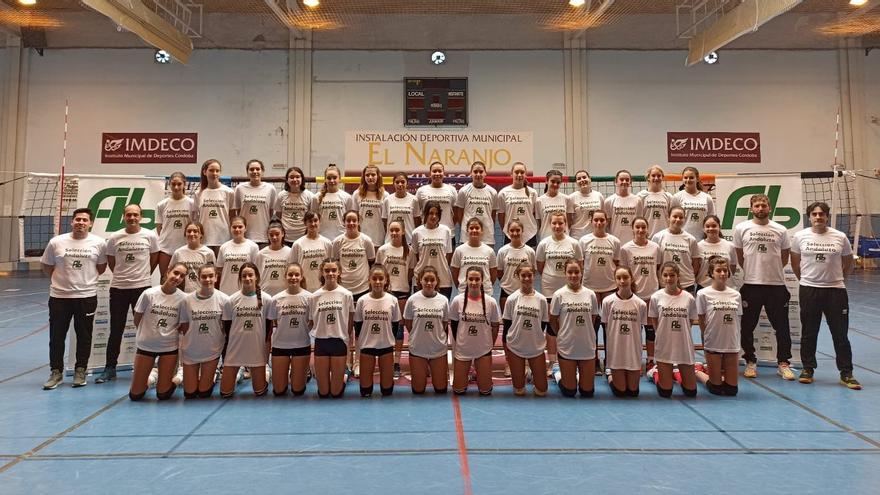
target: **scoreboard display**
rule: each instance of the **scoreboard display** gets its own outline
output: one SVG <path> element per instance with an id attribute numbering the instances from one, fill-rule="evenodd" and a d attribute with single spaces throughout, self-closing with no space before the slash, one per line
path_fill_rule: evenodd
<path id="1" fill-rule="evenodd" d="M 406 103 L 404 121 L 405 126 L 467 126 L 467 78 L 405 78 Z"/>

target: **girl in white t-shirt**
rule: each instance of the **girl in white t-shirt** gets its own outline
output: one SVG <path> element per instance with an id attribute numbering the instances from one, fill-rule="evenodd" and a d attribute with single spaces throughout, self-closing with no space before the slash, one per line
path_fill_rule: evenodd
<path id="1" fill-rule="evenodd" d="M 320 234 L 320 217 L 315 211 L 308 211 L 303 215 L 303 220 L 306 226 L 306 235 L 296 240 L 291 248 L 289 261 L 299 264 L 303 269 L 303 280 L 300 285 L 305 289 L 313 292 L 321 286 L 321 277 L 320 264 L 326 259 L 330 258 L 332 253 L 332 242 Z"/>
<path id="2" fill-rule="evenodd" d="M 641 191 L 637 194 L 642 202 L 642 214 L 649 222 L 648 237 L 651 237 L 658 232 L 668 227 L 668 215 L 673 202 L 673 195 L 664 190 L 664 185 L 665 171 L 658 165 L 653 165 L 646 172 L 646 176 L 648 184 L 647 189 Z"/>
<path id="3" fill-rule="evenodd" d="M 518 219 L 509 223 L 508 230 L 511 241 L 500 248 L 497 255 L 498 267 L 498 276 L 500 280 L 500 293 L 499 302 L 501 307 L 505 306 L 506 301 L 510 294 L 519 289 L 520 281 L 516 278 L 514 270 L 520 265 L 527 264 L 536 270 L 536 255 L 534 249 L 523 244 L 522 234 L 523 230 L 522 224 Z"/>
<path id="4" fill-rule="evenodd" d="M 421 224 L 421 212 L 416 197 L 407 191 L 408 177 L 404 172 L 398 172 L 393 176 L 394 194 L 384 196 L 382 212 L 383 220 L 386 226 L 386 243 L 390 241 L 390 234 L 387 229 L 390 223 L 394 221 L 401 222 L 405 227 L 406 242 L 410 242 L 412 238 L 412 233 L 415 228 Z"/>
<path id="5" fill-rule="evenodd" d="M 272 221 L 267 230 L 267 236 L 270 244 L 259 251 L 255 263 L 258 267 L 263 278 L 262 290 L 271 296 L 285 290 L 287 286 L 284 275 L 290 255 L 291 249 L 283 244 L 285 230 L 280 222 Z"/>
<path id="6" fill-rule="evenodd" d="M 350 195 L 339 187 L 341 175 L 340 171 L 336 165 L 331 164 L 324 170 L 324 180 L 321 190 L 312 200 L 310 210 L 318 213 L 320 220 L 320 234 L 329 239 L 334 239 L 338 236 L 344 234 L 345 230 L 343 219 L 344 212 L 353 209 L 353 201 Z"/>
<path id="7" fill-rule="evenodd" d="M 545 297 L 534 290 L 534 278 L 537 272 L 532 264 L 527 262 L 515 265 L 512 272 L 520 284 L 520 288 L 512 293 L 503 306 L 503 331 L 502 340 L 504 344 L 506 360 L 510 369 L 514 394 L 518 396 L 526 395 L 526 364 L 531 370 L 535 396 L 542 397 L 546 395 L 548 385 L 547 380 L 545 354 L 546 342 L 545 333 L 549 319 L 548 303 Z"/>
<path id="8" fill-rule="evenodd" d="M 721 237 L 720 219 L 714 215 L 708 215 L 703 222 L 703 229 L 706 237 L 698 242 L 698 248 L 701 260 L 701 266 L 696 278 L 698 286 L 705 287 L 712 285 L 712 279 L 710 274 L 707 261 L 712 257 L 719 256 L 728 261 L 729 276 L 727 278 L 727 286 L 732 288 L 734 287 L 733 278 L 737 270 L 737 262 L 736 251 L 733 243 Z"/>
<path id="9" fill-rule="evenodd" d="M 597 345 L 596 338 L 599 309 L 596 293 L 581 284 L 582 276 L 581 264 L 576 260 L 572 259 L 564 263 L 567 284 L 555 292 L 551 300 L 549 321 L 550 327 L 549 334 L 556 336 L 559 365 L 559 373 L 554 373 L 561 392 L 565 397 L 574 397 L 579 390 L 582 397 L 592 397 L 594 393 Z"/>
<path id="10" fill-rule="evenodd" d="M 412 393 L 418 395 L 423 394 L 426 389 L 429 369 L 433 388 L 436 394 L 445 394 L 448 388 L 447 329 L 450 320 L 448 299 L 437 291 L 439 279 L 438 271 L 433 266 L 427 266 L 418 272 L 418 279 L 421 289 L 410 297 L 406 303 L 403 316 L 405 325 L 409 332 L 409 353 Z"/>
<path id="11" fill-rule="evenodd" d="M 361 231 L 370 238 L 375 246 L 381 246 L 385 241 L 385 225 L 383 221 L 383 200 L 386 194 L 380 169 L 374 165 L 368 165 L 363 168 L 359 187 L 352 195 L 353 209 L 359 212 L 361 220 Z"/>
<path id="12" fill-rule="evenodd" d="M 483 224 L 478 218 L 471 218 L 466 223 L 468 238 L 467 242 L 457 247 L 453 254 L 450 266 L 453 279 L 458 282 L 458 290 L 461 294 L 466 290 L 467 282 L 465 275 L 466 271 L 473 267 L 477 268 L 483 273 L 484 291 L 492 295 L 494 282 L 497 278 L 497 258 L 493 248 L 482 242 Z"/>
<path id="13" fill-rule="evenodd" d="M 190 319 L 190 328 L 180 339 L 180 359 L 182 364 L 184 393 L 185 398 L 209 398 L 214 391 L 215 374 L 225 341 L 222 319 L 222 313 L 229 299 L 227 295 L 214 288 L 218 269 L 212 264 L 205 264 L 192 271 L 196 274 L 200 289 L 187 295 L 185 302 Z"/>
<path id="14" fill-rule="evenodd" d="M 407 300 L 411 292 L 410 282 L 413 278 L 415 263 L 415 254 L 405 240 L 404 222 L 395 220 L 388 224 L 388 233 L 390 237 L 390 241 L 378 248 L 376 256 L 376 265 L 383 265 L 389 275 L 389 292 L 397 299 L 400 313 L 402 314 Z M 401 321 L 393 324 L 395 341 L 393 373 L 395 379 L 401 375 L 400 362 L 404 338 L 404 327 Z"/>
<path id="15" fill-rule="evenodd" d="M 694 297 L 679 286 L 680 270 L 676 263 L 668 261 L 661 265 L 661 278 L 664 288 L 658 291 L 652 296 L 649 304 L 648 317 L 656 332 L 655 357 L 658 377 L 655 381 L 659 395 L 667 398 L 671 396 L 674 379 L 674 371 L 677 366 L 680 373 L 682 390 L 686 396 L 693 397 L 697 394 L 694 364 L 694 346 L 690 327 L 698 319 Z"/>
<path id="16" fill-rule="evenodd" d="M 260 273 L 255 263 L 247 262 L 242 265 L 238 273 L 238 282 L 241 289 L 230 296 L 222 317 L 229 336 L 228 344 L 224 358 L 220 390 L 221 397 L 228 398 L 233 397 L 238 372 L 241 367 L 248 367 L 251 373 L 252 389 L 255 396 L 263 396 L 268 390 L 266 368 L 271 330 L 271 322 L 270 317 L 272 301 L 271 297 L 260 289 Z"/>
<path id="17" fill-rule="evenodd" d="M 287 395 L 288 386 L 295 397 L 305 394 L 311 351 L 311 338 L 309 332 L 310 301 L 313 294 L 302 288 L 303 270 L 299 264 L 291 263 L 286 266 L 285 277 L 287 289 L 274 295 L 269 316 L 274 322 L 274 330 L 271 337 L 272 375 L 273 392 L 277 396 Z"/>
<path id="18" fill-rule="evenodd" d="M 605 198 L 599 191 L 592 190 L 591 185 L 591 176 L 586 170 L 579 170 L 575 176 L 578 190 L 570 194 L 569 197 L 573 211 L 572 221 L 570 229 L 570 236 L 575 239 L 579 239 L 592 232 L 591 212 L 595 210 L 603 210 Z"/>
<path id="19" fill-rule="evenodd" d="M 158 268 L 162 274 L 166 273 L 173 254 L 176 250 L 186 244 L 185 227 L 196 217 L 197 213 L 194 200 L 185 195 L 186 185 L 186 175 L 182 172 L 177 171 L 169 175 L 169 188 L 171 196 L 160 201 L 156 207 L 156 232 L 159 238 L 159 245 Z"/>
<path id="20" fill-rule="evenodd" d="M 670 211 L 668 228 L 655 234 L 652 239 L 660 247 L 664 262 L 671 262 L 677 265 L 680 271 L 679 285 L 693 295 L 696 291 L 696 275 L 700 270 L 702 262 L 697 241 L 692 235 L 682 229 L 685 223 L 685 211 L 679 206 L 674 206 Z"/>
<path id="21" fill-rule="evenodd" d="M 523 226 L 523 238 L 526 245 L 536 248 L 538 227 L 535 212 L 535 204 L 537 200 L 536 190 L 529 188 L 526 180 L 527 168 L 522 162 L 515 162 L 512 167 L 511 172 L 512 184 L 503 188 L 498 195 L 498 221 L 509 240 L 508 227 L 511 220 L 519 220 Z"/>
<path id="22" fill-rule="evenodd" d="M 221 245 L 228 240 L 230 231 L 229 226 L 230 212 L 234 205 L 234 191 L 220 182 L 220 178 L 222 169 L 219 161 L 215 159 L 209 159 L 203 163 L 200 173 L 200 186 L 195 199 L 198 220 L 204 226 L 204 244 L 213 250 L 216 256 Z"/>
<path id="23" fill-rule="evenodd" d="M 482 161 L 474 161 L 471 166 L 470 171 L 471 183 L 463 185 L 458 192 L 454 209 L 455 222 L 461 225 L 459 238 L 462 243 L 467 237 L 467 226 L 464 222 L 472 218 L 477 218 L 483 226 L 482 242 L 491 247 L 495 245 L 495 214 L 497 210 L 497 191 L 491 186 L 485 184 L 486 166 Z"/>
<path id="24" fill-rule="evenodd" d="M 300 167 L 293 166 L 288 168 L 285 174 L 286 179 L 283 191 L 278 194 L 274 209 L 277 217 L 281 222 L 285 232 L 284 243 L 289 248 L 295 240 L 303 236 L 307 232 L 304 220 L 304 215 L 310 208 L 314 193 L 303 187 L 303 181 L 304 173 Z"/>
<path id="25" fill-rule="evenodd" d="M 592 214 L 593 232 L 579 241 L 580 247 L 583 253 L 583 285 L 595 292 L 598 304 L 607 296 L 613 293 L 617 285 L 615 279 L 615 271 L 620 262 L 620 250 L 621 242 L 617 237 L 606 232 L 608 223 L 605 211 L 597 210 Z M 597 362 L 596 375 L 604 373 L 605 366 L 599 366 L 597 349 Z M 604 325 L 596 325 L 597 339 L 599 327 L 603 328 L 603 343 L 605 339 Z M 631 228 L 632 220 L 628 220 L 627 227 Z"/>
<path id="26" fill-rule="evenodd" d="M 607 231 L 619 239 L 621 243 L 625 243 L 632 239 L 633 232 L 631 226 L 632 220 L 637 216 L 642 216 L 642 202 L 640 197 L 631 193 L 632 175 L 628 170 L 620 170 L 615 174 L 616 193 L 605 199 L 604 211 L 607 215 Z"/>
<path id="27" fill-rule="evenodd" d="M 341 269 L 340 262 L 336 260 L 326 260 L 321 264 L 322 287 L 314 292 L 309 303 L 310 313 L 310 325 L 315 341 L 315 367 L 319 398 L 340 398 L 344 395 L 347 372 L 346 360 L 354 346 L 353 337 L 353 323 L 355 307 L 351 292 L 339 284 Z"/>
<path id="28" fill-rule="evenodd" d="M 197 271 L 200 266 L 210 263 L 212 265 L 216 263 L 216 258 L 214 252 L 209 248 L 202 245 L 203 233 L 203 227 L 200 222 L 191 221 L 184 227 L 187 244 L 174 251 L 171 258 L 171 264 L 180 262 L 187 266 L 188 270 L 187 276 L 181 288 L 184 292 L 191 293 L 200 289 L 200 284 Z"/>
<path id="29" fill-rule="evenodd" d="M 375 258 L 375 246 L 369 237 L 360 231 L 360 214 L 354 210 L 348 210 L 343 217 L 346 229 L 345 233 L 335 238 L 332 243 L 331 258 L 340 261 L 341 272 L 339 284 L 352 292 L 354 299 L 357 300 L 369 290 L 369 269 Z"/>
<path id="30" fill-rule="evenodd" d="M 709 259 L 707 264 L 712 282 L 711 286 L 703 288 L 697 293 L 696 306 L 708 370 L 708 379 L 706 385 L 710 393 L 717 395 L 736 396 L 738 391 L 738 372 L 740 349 L 740 323 L 742 312 L 742 300 L 739 292 L 727 285 L 730 274 L 730 262 L 721 257 L 716 256 Z"/>
<path id="31" fill-rule="evenodd" d="M 412 246 L 416 255 L 417 263 L 415 269 L 420 274 L 425 267 L 433 267 L 438 275 L 437 290 L 447 298 L 451 297 L 452 287 L 454 282 L 450 268 L 453 251 L 453 235 L 451 229 L 439 223 L 442 216 L 442 207 L 437 201 L 429 201 L 424 205 L 423 216 L 426 223 L 413 231 Z"/>
<path id="32" fill-rule="evenodd" d="M 715 214 L 715 208 L 714 201 L 710 195 L 703 191 L 698 169 L 692 166 L 683 168 L 682 175 L 683 189 L 674 195 L 673 206 L 681 206 L 685 212 L 685 222 L 683 229 L 700 241 L 703 237 L 702 223 L 706 216 Z"/>
<path id="33" fill-rule="evenodd" d="M 486 295 L 483 271 L 473 266 L 466 270 L 467 287 L 453 299 L 450 305 L 451 328 L 454 340 L 453 353 L 454 360 L 453 377 L 453 392 L 458 395 L 466 393 L 468 385 L 468 375 L 472 365 L 475 369 L 479 394 L 483 396 L 491 395 L 493 387 L 492 380 L 492 348 L 497 338 L 501 317 L 497 303 L 490 295 Z"/>
<path id="34" fill-rule="evenodd" d="M 562 173 L 557 170 L 551 170 L 546 173 L 545 193 L 537 198 L 535 209 L 539 227 L 539 240 L 552 235 L 552 226 L 550 223 L 550 216 L 558 212 L 564 214 L 569 226 L 573 220 L 573 209 L 569 197 L 559 191 L 562 181 Z M 566 235 L 569 231 L 566 227 Z"/>
<path id="35" fill-rule="evenodd" d="M 270 220 L 274 217 L 274 209 L 277 198 L 277 190 L 273 184 L 262 182 L 262 177 L 265 172 L 265 168 L 261 160 L 254 159 L 247 161 L 246 170 L 250 182 L 238 184 L 234 190 L 235 196 L 234 208 L 232 214 L 234 216 L 243 216 L 251 227 L 247 231 L 248 238 L 256 242 L 261 248 L 268 244 L 266 233 Z"/>
<path id="36" fill-rule="evenodd" d="M 394 329 L 402 318 L 397 298 L 388 292 L 389 284 L 389 276 L 384 266 L 376 265 L 369 271 L 370 292 L 357 300 L 354 315 L 354 326 L 360 354 L 360 393 L 362 398 L 372 396 L 375 368 L 378 363 L 380 378 L 380 389 L 382 396 L 391 396 L 394 384 L 393 355 L 395 338 Z"/>
<path id="37" fill-rule="evenodd" d="M 454 237 L 455 227 L 455 222 L 453 208 L 457 198 L 457 191 L 452 185 L 442 183 L 445 176 L 444 165 L 440 162 L 432 162 L 429 167 L 429 171 L 430 183 L 422 186 L 418 188 L 415 195 L 423 212 L 428 202 L 435 202 L 440 205 L 442 212 L 440 223 L 448 228 Z"/>
<path id="38" fill-rule="evenodd" d="M 642 348 L 641 329 L 647 322 L 647 304 L 634 293 L 635 285 L 634 278 L 629 268 L 620 266 L 615 272 L 618 291 L 602 300 L 601 317 L 606 329 L 605 365 L 610 371 L 608 382 L 613 394 L 618 397 L 636 397 L 639 393 L 639 379 L 642 367 Z"/>
<path id="39" fill-rule="evenodd" d="M 217 259 L 218 275 L 218 288 L 226 294 L 231 295 L 239 289 L 238 280 L 240 267 L 246 262 L 255 263 L 259 250 L 258 244 L 244 237 L 247 230 L 247 224 L 244 218 L 235 215 L 230 221 L 230 231 L 233 238 L 221 245 Z"/>
<path id="40" fill-rule="evenodd" d="M 645 217 L 636 217 L 633 221 L 634 239 L 621 247 L 621 266 L 629 268 L 633 278 L 635 294 L 647 304 L 652 296 L 659 288 L 658 272 L 662 261 L 662 254 L 659 245 L 648 239 L 649 223 Z M 645 323 L 645 346 L 647 357 L 645 370 L 654 367 L 654 350 L 655 332 L 653 326 Z"/>
<path id="41" fill-rule="evenodd" d="M 189 317 L 184 302 L 186 295 L 176 287 L 184 281 L 188 268 L 180 262 L 171 266 L 165 275 L 165 280 L 162 285 L 145 290 L 139 298 L 133 312 L 134 325 L 137 329 L 136 340 L 137 350 L 129 395 L 131 401 L 137 401 L 143 398 L 148 388 L 148 378 L 158 357 L 158 380 L 156 386 L 157 398 L 162 401 L 171 398 L 177 386 L 171 381 L 176 371 L 179 345 L 179 334 L 188 331 Z"/>

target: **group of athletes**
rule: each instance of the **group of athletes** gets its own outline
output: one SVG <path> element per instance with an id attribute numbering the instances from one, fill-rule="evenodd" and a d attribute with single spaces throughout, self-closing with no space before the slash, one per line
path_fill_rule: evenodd
<path id="1" fill-rule="evenodd" d="M 439 161 L 430 165 L 430 182 L 410 194 L 406 173 L 393 175 L 393 192 L 387 192 L 378 166 L 365 166 L 354 194 L 344 192 L 338 167 L 328 166 L 318 194 L 305 189 L 302 169 L 288 168 L 283 191 L 262 180 L 265 168 L 258 159 L 245 164 L 249 181 L 230 188 L 221 183 L 221 162 L 209 159 L 201 167 L 201 184 L 192 198 L 186 194 L 186 176 L 178 171 L 170 176 L 170 195 L 156 206 L 156 230 L 143 228 L 140 205 L 125 206 L 125 229 L 104 239 L 89 232 L 94 213 L 85 208 L 74 211 L 71 232 L 51 238 L 42 257 L 43 271 L 50 275 L 50 376 L 43 389 L 54 389 L 63 382 L 64 341 L 72 318 L 77 337 L 73 387 L 85 386 L 98 277 L 108 265 L 114 274 L 110 287 L 110 330 L 105 367 L 95 383 L 113 381 L 129 309 L 133 312 L 137 347 L 129 397 L 142 400 L 153 378 L 159 400 L 170 399 L 180 383 L 186 399 L 211 397 L 218 374 L 221 397 L 231 397 L 243 373 L 249 373 L 255 395 L 267 394 L 270 384 L 275 395 L 302 395 L 313 373 L 320 398 L 342 397 L 351 369 L 359 379 L 361 397 L 372 396 L 376 367 L 382 396 L 391 395 L 400 369 L 404 337 L 408 331 L 408 361 L 412 393 L 445 393 L 448 388 L 448 345 L 452 345 L 452 391 L 462 395 L 474 380 L 480 395 L 492 394 L 492 352 L 500 332 L 514 395 L 525 395 L 529 381 L 536 396 L 546 396 L 551 375 L 564 396 L 593 396 L 595 375 L 604 375 L 615 397 L 637 397 L 642 373 L 654 382 L 660 396 L 670 397 L 676 382 L 687 397 L 696 395 L 699 380 L 715 395 L 737 395 L 740 355 L 745 358 L 744 377 L 758 376 L 753 333 L 763 307 L 776 333 L 779 376 L 794 381 L 784 268 L 790 259 L 800 282 L 802 384 L 813 382 L 817 337 L 823 313 L 831 330 L 842 384 L 856 390 L 848 333 L 848 305 L 844 277 L 852 269 L 852 249 L 846 236 L 828 225 L 829 205 L 817 201 L 806 210 L 812 225 L 789 238 L 786 228 L 770 219 L 770 199 L 760 194 L 750 197 L 750 218 L 736 225 L 732 242 L 722 238 L 720 221 L 694 167 L 683 169 L 681 189 L 674 194 L 664 190 L 664 169 L 654 165 L 646 171 L 648 189 L 633 193 L 631 172 L 622 169 L 615 176 L 615 193 L 606 198 L 592 187 L 589 173 L 577 171 L 575 193 L 561 194 L 562 173 L 548 171 L 543 195 L 528 183 L 526 166 L 518 162 L 511 168 L 511 184 L 498 191 L 486 183 L 486 165 L 476 161 L 470 168 L 471 181 L 458 190 L 444 182 L 445 170 Z M 696 362 L 691 327 L 699 324 L 706 364 Z M 503 231 L 504 244 L 496 250 L 495 221 Z M 151 287 L 151 274 L 158 266 L 162 285 Z M 743 285 L 736 290 L 732 275 L 743 269 Z M 600 360 L 598 330 L 603 330 L 604 356 Z M 494 283 L 500 284 L 500 298 L 493 298 Z"/>

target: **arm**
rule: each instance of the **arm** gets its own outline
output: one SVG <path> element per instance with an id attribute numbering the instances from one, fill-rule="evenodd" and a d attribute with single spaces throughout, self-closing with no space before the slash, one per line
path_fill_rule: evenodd
<path id="1" fill-rule="evenodd" d="M 782 265 L 784 266 L 788 263 L 790 255 L 791 250 L 789 249 L 784 249 L 782 250 L 781 251 L 781 257 Z"/>
<path id="2" fill-rule="evenodd" d="M 104 264 L 100 264 L 96 265 L 96 270 L 99 275 L 102 275 L 105 271 L 108 265 L 106 264 L 108 263 L 102 263 Z"/>
<path id="3" fill-rule="evenodd" d="M 545 262 L 538 261 L 536 262 L 537 268 L 537 273 L 543 273 Z"/>
<path id="4" fill-rule="evenodd" d="M 493 284 L 497 281 L 499 277 L 499 273 L 497 268 L 490 268 L 490 279 Z"/>
<path id="5" fill-rule="evenodd" d="M 158 250 L 157 252 L 152 253 L 151 252 L 149 261 L 150 267 L 150 273 L 152 273 L 155 269 L 158 264 L 159 254 Z M 159 275 L 163 275 L 165 274 L 161 274 Z"/>
<path id="6" fill-rule="evenodd" d="M 797 253 L 791 252 L 790 254 L 791 264 L 791 268 L 798 280 L 800 280 L 801 276 L 801 265 L 800 267 L 801 259 L 801 255 Z M 844 270 L 844 274 L 846 274 L 846 270 Z"/>
<path id="7" fill-rule="evenodd" d="M 107 265 L 110 269 L 112 271 L 116 270 L 115 269 L 115 256 L 111 255 L 107 255 Z"/>
<path id="8" fill-rule="evenodd" d="M 133 311 L 133 323 L 135 327 L 138 327 L 141 320 L 142 320 L 143 315 L 144 314 L 136 311 Z"/>
<path id="9" fill-rule="evenodd" d="M 699 274 L 702 266 L 702 258 L 698 256 L 693 258 L 692 259 L 692 266 L 695 275 Z"/>
<path id="10" fill-rule="evenodd" d="M 157 236 L 161 234 L 162 226 L 162 224 L 160 223 L 156 223 L 155 227 L 155 231 L 157 235 Z"/>
<path id="11" fill-rule="evenodd" d="M 700 330 L 701 335 L 701 339 L 705 344 L 705 328 L 706 322 L 705 315 L 701 314 L 702 315 L 699 315 L 698 323 Z"/>
<path id="12" fill-rule="evenodd" d="M 648 324 L 656 329 L 656 328 L 658 324 L 658 319 L 653 317 L 648 317 Z"/>
<path id="13" fill-rule="evenodd" d="M 177 329 L 179 333 L 184 334 L 188 331 L 189 327 L 189 322 L 185 322 L 187 323 L 181 323 L 178 327 L 178 329 Z"/>
<path id="14" fill-rule="evenodd" d="M 460 207 L 454 205 L 453 210 L 453 220 L 454 224 L 459 224 L 463 221 L 462 220 L 464 209 Z"/>
<path id="15" fill-rule="evenodd" d="M 738 266 L 744 266 L 744 252 L 742 248 L 735 248 L 737 261 Z"/>
<path id="16" fill-rule="evenodd" d="M 555 336 L 558 334 L 559 326 L 559 319 L 558 315 L 554 315 L 550 314 L 549 319 L 550 331 L 548 332 L 551 336 Z"/>
<path id="17" fill-rule="evenodd" d="M 459 276 L 460 268 L 452 266 L 450 268 L 452 274 L 453 284 L 456 287 L 459 283 Z"/>
<path id="18" fill-rule="evenodd" d="M 496 322 L 491 324 L 493 339 L 493 343 L 497 341 L 497 338 L 500 324 Z"/>
<path id="19" fill-rule="evenodd" d="M 842 256 L 841 261 L 842 261 L 843 273 L 844 278 L 853 273 L 854 263 L 854 259 L 852 254 L 847 256 Z"/>
<path id="20" fill-rule="evenodd" d="M 348 327 L 347 331 L 349 339 L 349 341 L 354 343 L 353 337 L 354 335 L 354 312 L 349 312 Z M 352 349 L 356 348 L 356 342 L 355 345 L 349 347 Z"/>
<path id="21" fill-rule="evenodd" d="M 43 263 L 41 263 L 41 269 L 43 273 L 50 277 L 51 277 L 54 271 L 55 267 L 54 265 L 50 265 Z"/>

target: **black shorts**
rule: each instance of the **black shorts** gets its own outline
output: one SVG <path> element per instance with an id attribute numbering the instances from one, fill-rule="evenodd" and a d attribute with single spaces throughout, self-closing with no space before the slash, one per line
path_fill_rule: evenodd
<path id="1" fill-rule="evenodd" d="M 506 291 L 502 288 L 500 288 L 500 295 L 499 299 L 505 299 L 510 297 L 508 296 L 512 295 Z"/>
<path id="2" fill-rule="evenodd" d="M 316 357 L 321 356 L 340 357 L 340 356 L 344 357 L 347 353 L 347 346 L 344 340 L 340 338 L 315 338 L 315 349 L 314 353 Z"/>
<path id="3" fill-rule="evenodd" d="M 140 348 L 137 348 L 136 354 L 153 358 L 169 355 L 177 355 L 179 351 L 176 349 L 171 351 L 157 352 L 150 351 L 144 350 Z"/>
<path id="4" fill-rule="evenodd" d="M 353 301 L 355 302 L 363 296 L 369 293 L 370 291 L 368 290 L 360 293 L 354 294 L 353 295 Z"/>
<path id="5" fill-rule="evenodd" d="M 359 351 L 363 354 L 376 357 L 380 357 L 388 354 L 393 352 L 394 348 L 392 347 L 388 347 L 384 348 L 363 348 Z"/>
<path id="6" fill-rule="evenodd" d="M 271 352 L 272 356 L 285 357 L 296 357 L 309 356 L 311 353 L 311 346 L 303 346 L 305 347 L 293 348 L 280 348 L 272 347 Z"/>
<path id="7" fill-rule="evenodd" d="M 405 300 L 409 298 L 410 294 L 409 292 L 397 291 L 390 291 L 390 295 L 391 294 L 399 300 Z"/>

